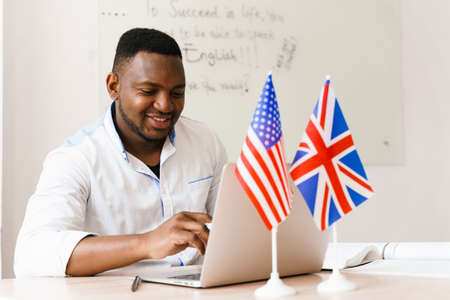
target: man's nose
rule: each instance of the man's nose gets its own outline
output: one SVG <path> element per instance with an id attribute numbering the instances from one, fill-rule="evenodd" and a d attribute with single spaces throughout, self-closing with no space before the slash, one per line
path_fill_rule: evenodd
<path id="1" fill-rule="evenodd" d="M 154 103 L 155 108 L 161 112 L 168 113 L 173 111 L 173 104 L 169 94 L 167 93 L 160 93 L 156 99 L 155 104 Z"/>

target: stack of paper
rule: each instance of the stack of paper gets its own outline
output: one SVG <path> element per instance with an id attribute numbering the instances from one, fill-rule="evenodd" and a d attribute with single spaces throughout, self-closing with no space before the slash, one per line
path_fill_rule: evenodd
<path id="1" fill-rule="evenodd" d="M 324 259 L 323 269 L 332 269 L 337 252 L 337 261 L 339 269 L 345 269 L 350 272 L 359 272 L 379 274 L 407 275 L 426 276 L 450 277 L 450 243 L 386 243 L 337 243 L 337 251 L 334 250 L 334 243 L 330 243 Z"/>

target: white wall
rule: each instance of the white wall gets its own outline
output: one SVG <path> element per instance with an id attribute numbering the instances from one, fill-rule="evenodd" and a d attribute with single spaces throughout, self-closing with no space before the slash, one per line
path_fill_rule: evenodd
<path id="1" fill-rule="evenodd" d="M 0 240 L 1 242 L 3 227 L 2 229 L 3 221 L 2 223 L 1 206 L 2 202 L 3 184 L 2 186 L 3 180 L 3 117 L 2 119 L 3 113 L 3 72 L 4 68 L 3 67 L 3 55 L 4 43 L 3 32 L 4 32 L 3 28 L 4 24 L 3 19 L 4 21 L 3 14 L 3 0 L 0 0 Z M 2 254 L 2 250 L 0 246 L 0 270 L 2 269 L 2 259 L 1 261 Z M 0 271 L 0 280 L 3 277 Z"/>
<path id="2" fill-rule="evenodd" d="M 5 79 L 3 124 L 4 128 L 3 229 L 2 245 L 3 255 L 3 276 L 11 278 L 15 240 L 22 221 L 26 203 L 37 182 L 45 154 L 78 128 L 96 118 L 101 112 L 97 106 L 96 91 L 96 25 L 97 19 L 95 2 L 91 0 L 27 0 L 5 0 Z M 450 158 L 446 157 L 450 150 L 450 103 L 446 89 L 450 79 L 450 3 L 445 0 L 404 0 L 402 4 L 403 54 L 403 74 L 406 164 L 402 166 L 380 166 L 367 168 L 368 174 L 378 194 L 339 223 L 339 231 L 342 239 L 349 241 L 450 241 L 449 213 L 450 209 L 446 188 L 450 182 Z"/>
<path id="3" fill-rule="evenodd" d="M 48 151 L 62 143 L 66 137 L 85 124 L 99 117 L 96 82 L 97 62 L 96 54 L 97 40 L 97 26 L 96 1 L 88 0 L 65 1 L 55 0 L 5 0 L 5 69 L 4 112 L 3 116 L 4 132 L 3 149 L 5 157 L 3 168 L 4 173 L 3 208 L 3 235 L 2 239 L 3 261 L 3 277 L 13 277 L 13 259 L 16 237 L 22 222 L 27 201 L 34 189 L 41 171 L 43 159 Z"/>
<path id="4" fill-rule="evenodd" d="M 403 53 L 402 63 L 405 127 L 405 148 L 406 162 L 404 166 L 392 167 L 384 166 L 368 168 L 368 175 L 378 193 L 359 210 L 349 215 L 348 220 L 344 219 L 340 226 L 343 238 L 349 241 L 374 240 L 379 241 L 450 241 L 450 207 L 449 194 L 447 189 L 450 185 L 450 98 L 447 89 L 450 83 L 450 2 L 445 0 L 403 0 L 402 5 Z M 383 122 L 382 115 L 379 122 Z"/>
<path id="5" fill-rule="evenodd" d="M 183 114 L 188 117 L 205 122 L 218 134 L 225 146 L 231 159 L 238 159 L 245 135 L 267 71 L 272 70 L 275 88 L 280 107 L 280 112 L 287 159 L 292 162 L 301 134 L 301 127 L 306 125 L 326 74 L 330 73 L 332 82 L 363 161 L 370 163 L 400 164 L 404 162 L 403 150 L 403 118 L 401 80 L 401 39 L 400 0 L 386 0 L 366 1 L 356 0 L 312 1 L 283 0 L 281 5 L 273 6 L 273 0 L 235 0 L 221 1 L 199 0 L 167 1 L 144 1 L 100 0 L 99 37 L 99 49 L 100 79 L 110 68 L 119 35 L 128 29 L 137 26 L 156 27 L 173 35 L 182 49 L 196 49 L 184 52 L 184 65 L 187 76 L 187 99 Z M 184 18 L 173 12 L 187 9 L 204 9 L 217 8 L 217 18 Z M 204 59 L 195 59 L 202 52 L 211 54 L 217 52 L 233 53 L 234 60 L 218 60 L 210 66 Z M 243 6 L 255 9 L 265 21 L 258 20 L 241 13 Z M 101 89 L 100 100 L 106 107 L 110 101 L 108 94 Z M 250 38 L 247 32 L 265 33 L 268 39 Z M 271 14 L 283 16 L 283 21 L 266 17 L 269 10 Z M 222 89 L 223 84 L 242 87 L 234 90 Z M 378 122 L 377 115 L 385 115 L 383 123 Z M 282 60 L 290 55 L 294 58 L 287 63 Z M 367 86 L 375 87 L 372 93 L 367 93 Z M 233 12 L 234 17 L 230 23 L 228 12 Z M 224 38 L 218 38 L 217 32 L 223 33 Z M 386 106 L 392 107 L 389 111 L 384 110 Z"/>

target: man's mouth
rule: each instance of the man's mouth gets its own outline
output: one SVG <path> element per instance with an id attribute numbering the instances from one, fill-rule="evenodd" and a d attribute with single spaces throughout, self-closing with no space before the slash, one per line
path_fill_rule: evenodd
<path id="1" fill-rule="evenodd" d="M 156 128 L 163 129 L 169 127 L 171 119 L 171 116 L 161 116 L 150 114 L 146 114 L 146 116 L 150 121 L 152 126 Z"/>

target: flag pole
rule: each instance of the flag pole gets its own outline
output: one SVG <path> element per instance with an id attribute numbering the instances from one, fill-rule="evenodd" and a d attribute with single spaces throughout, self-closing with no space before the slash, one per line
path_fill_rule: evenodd
<path id="1" fill-rule="evenodd" d="M 278 271 L 277 258 L 278 257 L 277 252 L 277 237 L 278 225 L 276 225 L 271 229 L 272 241 L 272 272 L 270 278 L 265 285 L 255 290 L 255 295 L 258 297 L 280 297 L 293 295 L 297 292 L 295 289 L 284 284 L 282 280 L 280 279 Z"/>
<path id="2" fill-rule="evenodd" d="M 272 230 L 272 268 L 272 272 L 271 277 L 272 275 L 272 274 L 276 274 L 276 276 L 280 276 L 278 275 L 277 256 L 278 258 L 277 249 L 277 227 L 279 226 L 275 226 Z"/>
<path id="3" fill-rule="evenodd" d="M 341 273 L 339 269 L 338 245 L 337 232 L 337 225 L 336 223 L 332 226 L 333 244 L 334 258 L 332 274 L 326 281 L 322 282 L 318 285 L 317 290 L 321 293 L 339 292 L 344 291 L 354 290 L 356 287 L 354 283 L 346 279 Z"/>

